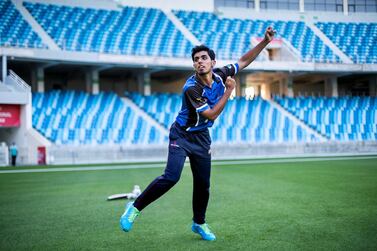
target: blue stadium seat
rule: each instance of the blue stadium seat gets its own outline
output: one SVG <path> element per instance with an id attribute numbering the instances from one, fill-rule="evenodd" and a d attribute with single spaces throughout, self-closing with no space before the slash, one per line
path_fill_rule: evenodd
<path id="1" fill-rule="evenodd" d="M 374 133 L 377 133 L 377 98 L 371 97 L 341 97 L 337 98 L 315 97 L 284 98 L 276 96 L 275 99 L 279 104 L 298 118 L 323 135 L 332 140 L 338 140 L 345 141 L 352 140 L 356 141 L 367 140 L 377 140 Z"/>
<path id="2" fill-rule="evenodd" d="M 145 8 L 125 7 L 120 11 L 67 6 L 39 3 L 35 3 L 23 2 L 26 8 L 62 49 L 72 51 L 101 52 L 99 53 L 120 54 L 142 56 L 185 57 L 189 56 L 192 45 L 165 15 L 161 10 L 149 8 Z"/>
<path id="3" fill-rule="evenodd" d="M 6 47 L 13 46 L 11 47 L 32 48 L 47 48 L 47 46 L 43 44 L 40 38 L 32 29 L 30 25 L 26 22 L 10 0 L 1 0 L 0 3 L 0 47 Z"/>
<path id="4" fill-rule="evenodd" d="M 71 144 L 75 145 L 86 144 L 162 144 L 166 139 L 161 136 L 156 128 L 150 125 L 133 110 L 128 106 L 114 93 L 106 93 L 102 92 L 97 95 L 91 95 L 83 92 L 67 91 L 53 91 L 45 93 L 33 93 L 32 106 L 33 104 L 33 127 L 54 143 L 59 144 Z M 140 132 L 153 132 L 153 136 L 149 137 L 144 137 L 144 133 Z"/>
<path id="5" fill-rule="evenodd" d="M 331 41 L 335 44 L 355 63 L 377 64 L 377 23 L 349 23 L 319 22 L 315 25 L 325 34 L 329 37 Z"/>
<path id="6" fill-rule="evenodd" d="M 332 51 L 329 47 L 325 45 L 319 37 L 317 37 L 311 29 L 306 26 L 304 22 L 264 20 L 249 20 L 224 18 L 220 18 L 216 15 L 212 13 L 187 11 L 173 11 L 176 15 L 191 32 L 201 41 L 216 51 L 219 58 L 236 60 L 252 47 L 251 42 L 251 37 L 263 37 L 265 31 L 268 26 L 272 26 L 278 31 L 277 38 L 284 38 L 294 46 L 301 54 L 302 61 L 317 62 L 330 62 L 337 63 L 341 60 Z"/>

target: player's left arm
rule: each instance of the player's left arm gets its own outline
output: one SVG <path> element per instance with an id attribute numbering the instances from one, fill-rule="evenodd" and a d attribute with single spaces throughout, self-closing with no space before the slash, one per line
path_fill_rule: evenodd
<path id="1" fill-rule="evenodd" d="M 246 67 L 252 62 L 255 60 L 255 59 L 260 53 L 272 40 L 275 34 L 275 32 L 272 27 L 268 27 L 266 30 L 264 38 L 261 42 L 242 56 L 238 61 L 239 71 L 240 71 Z"/>

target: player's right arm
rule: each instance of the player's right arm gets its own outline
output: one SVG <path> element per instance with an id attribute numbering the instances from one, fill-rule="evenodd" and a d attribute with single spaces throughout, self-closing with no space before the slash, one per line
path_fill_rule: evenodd
<path id="1" fill-rule="evenodd" d="M 225 82 L 226 89 L 223 95 L 218 102 L 213 108 L 210 108 L 202 112 L 201 111 L 201 115 L 212 121 L 214 120 L 220 115 L 224 108 L 230 96 L 236 85 L 236 82 L 233 78 L 229 77 L 228 76 Z"/>

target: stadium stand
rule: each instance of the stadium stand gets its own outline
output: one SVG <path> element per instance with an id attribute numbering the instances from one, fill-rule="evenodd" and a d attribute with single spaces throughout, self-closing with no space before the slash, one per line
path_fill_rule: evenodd
<path id="1" fill-rule="evenodd" d="M 32 3 L 24 2 L 24 5 L 34 17 L 62 49 L 72 51 L 101 52 L 101 53 L 154 56 L 175 57 L 186 57 L 192 47 L 192 45 L 164 14 L 161 10 L 149 8 L 142 8 L 126 7 L 119 11 L 115 11 L 55 5 L 50 5 L 39 3 Z"/>
<path id="2" fill-rule="evenodd" d="M 213 142 L 222 152 L 239 153 L 229 148 L 229 144 L 242 145 L 246 150 L 243 156 L 250 157 L 255 151 L 250 150 L 250 145 L 257 144 L 261 154 L 268 155 L 274 146 L 274 154 L 328 153 L 329 146 L 335 146 L 330 154 L 353 148 L 352 154 L 370 143 L 377 142 L 377 77 L 377 23 L 372 15 L 337 13 L 317 13 L 290 11 L 291 16 L 269 10 L 227 8 L 182 8 L 186 3 L 167 7 L 162 5 L 134 4 L 126 6 L 120 1 L 0 0 L 0 47 L 3 85 L 0 82 L 0 90 L 4 98 L 12 89 L 5 81 L 8 67 L 18 73 L 33 87 L 32 108 L 24 109 L 32 112 L 32 126 L 40 133 L 29 133 L 36 143 L 31 146 L 27 140 L 19 141 L 30 149 L 45 145 L 56 159 L 61 153 L 60 161 L 73 161 L 70 152 L 74 149 L 86 154 L 87 149 L 93 148 L 89 160 L 95 159 L 98 149 L 112 152 L 115 148 L 120 158 L 127 159 L 133 156 L 137 159 L 145 148 L 144 156 L 158 154 L 152 148 L 161 149 L 166 146 L 168 129 L 176 117 L 181 105 L 180 88 L 187 74 L 192 73 L 190 51 L 194 43 L 202 42 L 215 50 L 219 64 L 231 62 L 238 59 L 262 38 L 267 27 L 272 25 L 277 31 L 277 39 L 271 43 L 270 50 L 263 52 L 254 64 L 240 74 L 238 94 L 245 94 L 252 89 L 254 98 L 236 97 L 228 102 L 224 112 L 225 116 L 220 116 L 210 130 Z M 132 146 L 136 153 L 123 154 L 122 145 Z M 315 93 L 316 97 L 291 97 L 297 93 Z M 334 95 L 371 95 L 350 97 L 328 98 L 323 96 Z M 0 136 L 8 138 L 8 130 L 4 130 Z M 29 150 L 28 156 L 38 156 Z M 367 153 L 374 149 L 367 146 Z"/>
<path id="3" fill-rule="evenodd" d="M 200 40 L 212 48 L 218 53 L 218 57 L 224 59 L 238 59 L 248 48 L 252 47 L 251 42 L 251 37 L 263 37 L 264 32 L 267 27 L 271 26 L 278 31 L 277 38 L 283 38 L 290 42 L 301 54 L 301 60 L 307 62 L 331 62 L 335 63 L 340 62 L 339 57 L 335 55 L 331 49 L 327 46 L 306 26 L 304 22 L 288 21 L 262 20 L 247 20 L 224 18 L 219 18 L 215 13 L 201 12 L 175 11 L 177 16 L 198 38 Z"/>
<path id="4" fill-rule="evenodd" d="M 282 98 L 277 96 L 275 99 L 278 103 L 293 114 L 298 118 L 322 134 L 327 136 L 330 140 L 349 141 L 356 141 L 377 140 L 377 98 L 369 97 L 343 97 L 337 98 L 311 97 Z"/>
<path id="5" fill-rule="evenodd" d="M 44 45 L 38 35 L 34 32 L 29 24 L 23 19 L 21 15 L 16 9 L 14 5 L 8 0 L 1 0 L 0 3 L 0 46 L 9 47 L 34 48 L 46 48 L 46 45 Z"/>
<path id="6" fill-rule="evenodd" d="M 325 34 L 345 53 L 356 63 L 360 63 L 377 64 L 377 23 L 329 23 L 319 22 L 315 25 Z"/>
<path id="7" fill-rule="evenodd" d="M 128 106 L 114 93 L 106 93 L 102 92 L 97 95 L 91 95 L 83 92 L 67 91 L 52 91 L 45 93 L 34 93 L 32 102 L 33 104 L 33 126 L 47 138 L 56 144 L 61 145 L 73 144 L 71 145 L 88 144 L 92 145 L 101 144 L 152 144 L 161 143 L 166 140 L 156 128 L 146 122 L 142 117 L 138 116 L 132 108 Z"/>
<path id="8" fill-rule="evenodd" d="M 282 114 L 267 101 L 261 98 L 257 98 L 253 100 L 248 100 L 242 96 L 229 101 L 224 110 L 225 116 L 220 116 L 211 130 L 213 143 L 226 143 L 249 142 L 265 143 L 300 142 L 311 142 L 319 141 L 317 137 L 300 126 L 296 124 L 286 116 Z M 137 93 L 130 93 L 130 98 L 151 116 L 162 124 L 168 129 L 173 122 L 181 106 L 181 99 L 180 95 L 174 94 L 157 94 L 149 96 L 144 96 Z"/>

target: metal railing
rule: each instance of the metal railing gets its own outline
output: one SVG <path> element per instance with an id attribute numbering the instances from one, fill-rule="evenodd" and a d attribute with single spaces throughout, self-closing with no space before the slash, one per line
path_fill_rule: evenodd
<path id="1" fill-rule="evenodd" d="M 11 70 L 9 70 L 9 74 L 8 77 L 10 77 L 14 82 L 17 85 L 18 89 L 19 89 L 25 92 L 31 92 L 31 87 L 23 80 L 14 72 Z"/>

